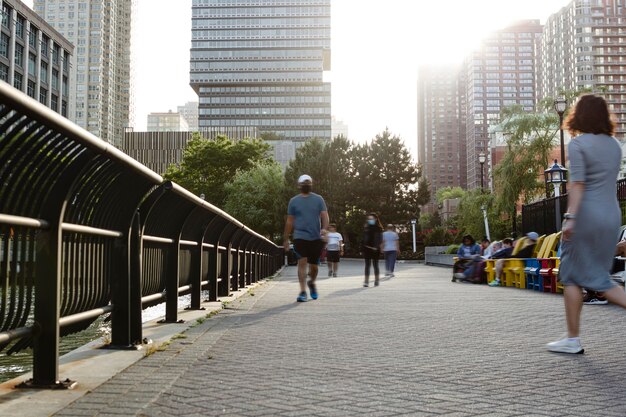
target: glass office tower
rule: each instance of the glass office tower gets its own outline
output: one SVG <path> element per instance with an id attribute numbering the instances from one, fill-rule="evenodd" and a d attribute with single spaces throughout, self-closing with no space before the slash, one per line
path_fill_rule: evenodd
<path id="1" fill-rule="evenodd" d="M 261 134 L 267 133 L 274 137 L 298 141 L 312 138 L 331 139 L 331 85 L 323 80 L 323 72 L 330 70 L 330 0 L 192 0 L 192 38 L 190 83 L 199 96 L 199 127 L 255 127 Z"/>

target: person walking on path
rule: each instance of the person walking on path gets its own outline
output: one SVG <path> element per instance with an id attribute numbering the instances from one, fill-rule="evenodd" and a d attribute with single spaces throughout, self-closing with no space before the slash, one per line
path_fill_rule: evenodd
<path id="1" fill-rule="evenodd" d="M 365 262 L 365 273 L 364 288 L 369 286 L 370 267 L 373 266 L 375 277 L 374 285 L 379 286 L 379 266 L 378 262 L 380 254 L 380 250 L 382 242 L 382 234 L 383 228 L 378 217 L 375 213 L 369 213 L 367 216 L 367 220 L 365 225 L 361 249 Z"/>
<path id="2" fill-rule="evenodd" d="M 312 192 L 312 178 L 308 175 L 301 175 L 298 180 L 298 186 L 300 190 L 300 194 L 293 197 L 288 204 L 288 214 L 284 232 L 284 250 L 289 252 L 289 237 L 293 230 L 294 251 L 298 260 L 297 268 L 300 287 L 300 292 L 297 298 L 298 303 L 307 301 L 306 287 L 308 286 L 312 300 L 319 298 L 315 282 L 318 274 L 318 267 L 326 233 L 329 222 L 329 217 L 324 199 L 319 195 Z M 311 280 L 306 282 L 307 274 Z"/>
<path id="3" fill-rule="evenodd" d="M 567 338 L 547 344 L 548 351 L 576 354 L 584 352 L 579 335 L 580 319 L 583 303 L 582 286 L 602 293 L 611 302 L 626 309 L 626 293 L 611 280 L 610 273 L 621 221 L 621 211 L 617 200 L 616 180 L 619 173 L 622 153 L 619 143 L 613 136 L 615 126 L 604 98 L 590 94 L 581 96 L 573 112 L 566 119 L 565 124 L 573 138 L 568 147 L 570 166 L 570 184 L 568 192 L 568 209 L 562 229 L 561 248 L 560 280 L 564 285 L 564 299 L 567 328 Z"/>
<path id="4" fill-rule="evenodd" d="M 341 234 L 336 231 L 336 224 L 330 224 L 328 230 L 326 248 L 327 253 L 328 275 L 330 277 L 337 277 L 338 266 L 340 261 L 340 257 L 343 256 L 343 238 Z"/>
<path id="5" fill-rule="evenodd" d="M 394 277 L 394 273 L 396 260 L 399 253 L 400 253 L 399 238 L 398 234 L 396 233 L 392 224 L 387 224 L 386 230 L 383 234 L 382 239 L 383 239 L 382 250 L 384 254 L 386 273 L 385 275 L 389 277 Z"/>

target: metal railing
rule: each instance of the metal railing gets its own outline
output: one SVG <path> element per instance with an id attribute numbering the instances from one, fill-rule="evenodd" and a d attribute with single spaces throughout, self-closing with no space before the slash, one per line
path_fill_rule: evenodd
<path id="1" fill-rule="evenodd" d="M 224 212 L 150 170 L 138 162 L 5 83 L 0 81 L 0 349 L 12 353 L 29 347 L 33 348 L 33 378 L 25 385 L 35 387 L 60 387 L 58 368 L 60 337 L 82 330 L 103 314 L 111 314 L 111 347 L 127 348 L 142 342 L 141 309 L 162 302 L 166 303 L 165 322 L 177 322 L 178 295 L 191 294 L 191 309 L 200 309 L 201 291 L 208 290 L 210 301 L 273 274 L 283 265 L 283 250 Z"/>
<path id="2" fill-rule="evenodd" d="M 526 205 L 522 206 L 522 229 L 524 233 L 534 231 L 540 234 L 549 234 L 557 232 L 556 227 L 556 209 L 555 204 L 556 198 L 553 197 Z M 617 180 L 617 198 L 620 205 L 622 216 L 621 224 L 626 224 L 626 179 Z M 567 195 L 559 196 L 560 202 L 560 210 L 562 215 L 567 209 Z"/>

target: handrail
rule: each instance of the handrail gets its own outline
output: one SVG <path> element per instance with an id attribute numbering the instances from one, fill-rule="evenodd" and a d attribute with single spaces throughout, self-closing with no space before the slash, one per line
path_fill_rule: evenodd
<path id="1" fill-rule="evenodd" d="M 82 330 L 103 314 L 111 314 L 111 346 L 129 346 L 142 342 L 141 309 L 166 301 L 166 321 L 178 321 L 178 293 L 191 293 L 191 308 L 200 308 L 201 292 L 207 290 L 213 300 L 274 273 L 283 265 L 282 249 L 219 208 L 203 200 L 184 188 L 163 178 L 137 161 L 4 82 L 0 81 L 0 185 L 0 273 L 0 288 L 7 296 L 0 299 L 0 336 L 0 348 L 12 353 L 28 347 L 33 347 L 33 379 L 28 385 L 40 387 L 58 386 L 58 347 L 60 337 Z"/>

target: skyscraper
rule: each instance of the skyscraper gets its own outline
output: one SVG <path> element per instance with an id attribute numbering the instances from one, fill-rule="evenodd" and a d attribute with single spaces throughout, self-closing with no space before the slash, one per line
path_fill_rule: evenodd
<path id="1" fill-rule="evenodd" d="M 119 147 L 122 143 L 125 128 L 132 125 L 132 106 L 133 102 L 131 86 L 131 26 L 135 0 L 34 0 L 34 7 L 36 12 L 75 45 L 75 60 L 70 70 L 70 96 L 74 98 L 74 105 L 69 108 L 69 118 L 80 126 L 106 141 Z"/>
<path id="2" fill-rule="evenodd" d="M 420 67 L 418 73 L 418 162 L 423 168 L 424 175 L 430 183 L 432 200 L 439 188 L 459 186 L 463 188 L 467 188 L 466 150 L 464 102 L 465 87 L 459 68 Z"/>
<path id="3" fill-rule="evenodd" d="M 612 111 L 616 114 L 618 121 L 616 136 L 623 138 L 626 133 L 626 49 L 626 5 L 621 0 L 574 0 L 557 12 L 549 17 L 544 28 L 543 35 L 538 45 L 540 53 L 540 63 L 538 77 L 538 87 L 539 98 L 556 98 L 562 90 L 573 91 L 588 89 L 602 94 L 607 100 Z"/>
<path id="4" fill-rule="evenodd" d="M 466 110 L 465 114 L 466 126 L 467 168 L 467 188 L 472 189 L 480 187 L 481 181 L 481 169 L 478 156 L 481 152 L 488 153 L 489 127 L 498 124 L 501 110 L 506 107 L 520 104 L 525 110 L 534 111 L 536 98 L 536 63 L 535 42 L 542 32 L 542 26 L 538 20 L 524 20 L 496 32 L 484 39 L 481 46 L 470 54 L 465 60 L 466 94 Z"/>
<path id="5" fill-rule="evenodd" d="M 68 109 L 72 101 L 69 95 L 69 71 L 72 52 L 74 48 L 72 44 L 49 25 L 26 5 L 19 0 L 0 0 L 2 16 L 0 31 L 0 79 L 8 83 L 64 116 L 68 116 Z"/>
<path id="6" fill-rule="evenodd" d="M 294 0 L 286 2 L 282 0 L 238 0 L 234 1 L 192 0 L 192 39 L 190 84 L 200 97 L 199 127 L 256 126 L 261 133 L 272 133 L 278 137 L 293 140 L 305 140 L 311 138 L 331 139 L 331 85 L 323 80 L 323 72 L 330 69 L 330 0 Z"/>

